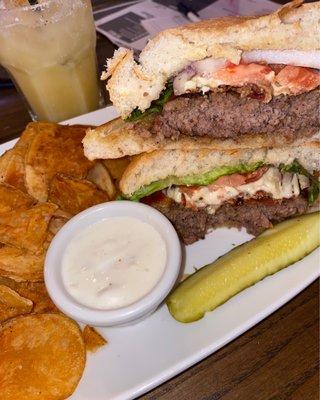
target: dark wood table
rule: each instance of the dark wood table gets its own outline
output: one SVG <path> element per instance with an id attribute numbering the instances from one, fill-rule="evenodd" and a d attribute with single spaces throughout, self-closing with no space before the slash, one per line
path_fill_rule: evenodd
<path id="1" fill-rule="evenodd" d="M 311 285 L 295 298 L 269 317 L 229 344 L 201 362 L 140 398 L 142 400 L 246 400 L 319 400 L 319 281 Z M 0 143 L 19 136 L 30 118 L 21 97 L 14 88 L 0 89 Z M 102 70 L 106 58 L 111 56 L 114 49 L 111 43 L 102 36 L 98 34 L 97 49 L 100 70 Z M 0 78 L 5 74 L 0 71 Z"/>

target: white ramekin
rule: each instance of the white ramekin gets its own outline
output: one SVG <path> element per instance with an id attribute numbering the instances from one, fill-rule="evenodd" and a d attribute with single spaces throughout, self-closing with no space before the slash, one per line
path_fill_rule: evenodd
<path id="1" fill-rule="evenodd" d="M 95 326 L 109 326 L 131 324 L 136 322 L 154 311 L 161 304 L 172 288 L 178 276 L 181 263 L 181 246 L 176 232 L 168 219 L 158 211 L 151 207 L 140 203 L 128 201 L 113 201 L 92 207 L 82 212 L 71 219 L 61 228 L 52 241 L 46 255 L 44 273 L 45 282 L 49 295 L 58 308 L 67 315 L 78 321 Z M 99 310 L 81 304 L 68 293 L 63 283 L 62 276 L 62 259 L 66 248 L 71 239 L 83 229 L 88 226 L 108 217 L 119 217 L 122 216 L 133 217 L 150 224 L 159 232 L 166 244 L 167 256 L 166 266 L 163 274 L 156 286 L 144 297 L 128 306 L 112 310 Z"/>

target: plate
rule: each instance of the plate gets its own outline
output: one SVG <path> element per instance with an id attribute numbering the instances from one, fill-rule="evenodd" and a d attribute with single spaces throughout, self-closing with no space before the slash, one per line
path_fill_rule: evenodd
<path id="1" fill-rule="evenodd" d="M 245 290 L 197 322 L 186 324 L 176 322 L 170 315 L 165 305 L 161 306 L 153 315 L 133 326 L 98 329 L 108 340 L 108 345 L 94 354 L 89 354 L 83 377 L 77 389 L 69 399 L 76 400 L 121 400 L 132 399 L 148 391 L 216 351 L 278 309 L 314 281 L 319 275 L 318 265 L 320 253 L 319 249 L 304 259 Z M 189 273 L 215 259 L 231 249 L 251 238 L 246 232 L 221 228 L 206 236 L 206 239 L 184 248 L 184 272 Z M 114 107 L 109 107 L 66 121 L 66 123 L 74 123 L 98 125 L 117 116 Z M 14 145 L 16 140 L 0 145 L 0 153 Z"/>

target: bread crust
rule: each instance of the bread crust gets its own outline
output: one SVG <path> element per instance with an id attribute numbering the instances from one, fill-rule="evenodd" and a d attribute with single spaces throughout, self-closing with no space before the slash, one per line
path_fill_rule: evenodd
<path id="1" fill-rule="evenodd" d="M 123 118 L 127 116 L 137 107 L 143 111 L 148 108 L 153 100 L 158 98 L 167 80 L 186 67 L 190 62 L 210 57 L 220 58 L 224 57 L 234 62 L 238 62 L 241 56 L 242 51 L 258 50 L 288 50 L 292 49 L 308 51 L 320 49 L 320 32 L 319 28 L 320 8 L 320 2 L 310 3 L 301 5 L 302 0 L 295 0 L 282 7 L 274 13 L 258 17 L 228 17 L 206 20 L 163 31 L 149 42 L 140 55 L 138 64 L 134 61 L 133 52 L 127 49 L 121 49 L 116 52 L 114 58 L 108 61 L 108 72 L 103 77 L 110 77 L 107 86 L 111 100 Z"/>
<path id="2" fill-rule="evenodd" d="M 161 146 L 161 141 L 154 136 L 151 136 L 149 129 L 151 126 L 151 120 L 147 118 L 142 120 L 138 124 L 125 122 L 119 117 L 93 129 L 88 129 L 82 143 L 83 143 L 85 156 L 90 160 L 99 159 L 113 159 L 120 158 L 127 155 L 132 155 L 139 154 L 143 152 L 149 152 L 154 150 Z"/>
<path id="3" fill-rule="evenodd" d="M 302 143 L 306 143 L 314 140 L 320 137 L 320 132 L 312 138 L 304 138 L 303 131 L 298 131 L 296 136 L 302 138 L 292 142 L 284 142 L 283 135 L 277 135 L 276 132 L 272 135 L 249 134 L 241 135 L 238 140 L 232 139 L 217 139 L 209 137 L 193 137 L 181 135 L 177 141 L 170 138 L 160 138 L 156 135 L 153 135 L 148 131 L 152 124 L 152 118 L 147 118 L 137 123 L 126 123 L 119 117 L 96 128 L 87 130 L 85 138 L 83 139 L 84 153 L 89 160 L 100 159 L 113 159 L 120 158 L 124 156 L 130 156 L 162 149 L 167 150 L 181 149 L 188 150 L 193 150 L 206 148 L 216 150 L 227 150 L 237 148 L 247 148 L 252 149 L 266 147 L 280 147 L 288 145 L 298 146 Z"/>
<path id="4" fill-rule="evenodd" d="M 262 161 L 266 164 L 278 165 L 282 164 L 290 164 L 296 159 L 305 168 L 311 172 L 320 170 L 320 159 L 319 155 L 320 145 L 320 141 L 319 140 L 292 147 L 266 148 L 255 149 L 240 148 L 221 151 L 221 150 L 204 149 L 188 150 L 177 149 L 173 150 L 159 150 L 139 155 L 130 163 L 122 177 L 120 184 L 120 188 L 122 193 L 129 197 L 138 189 L 155 181 L 171 176 L 182 177 L 188 175 L 205 173 L 216 167 L 233 165 L 254 163 Z"/>

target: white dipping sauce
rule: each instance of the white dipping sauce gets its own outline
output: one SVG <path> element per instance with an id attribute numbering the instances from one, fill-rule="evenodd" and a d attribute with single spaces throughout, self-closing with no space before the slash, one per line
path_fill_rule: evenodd
<path id="1" fill-rule="evenodd" d="M 129 305 L 138 300 L 150 292 L 160 279 L 165 269 L 167 256 L 165 242 L 157 230 L 152 225 L 131 217 L 112 217 L 100 221 L 86 228 L 73 238 L 67 246 L 62 261 L 62 278 L 66 289 L 72 297 L 84 305 L 99 309 L 108 310 L 114 309 Z"/>

